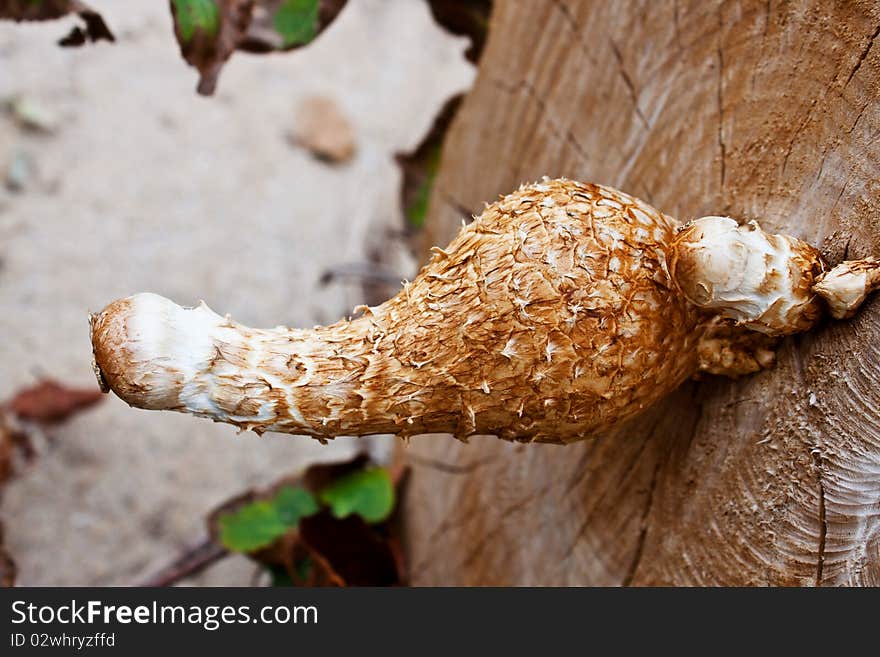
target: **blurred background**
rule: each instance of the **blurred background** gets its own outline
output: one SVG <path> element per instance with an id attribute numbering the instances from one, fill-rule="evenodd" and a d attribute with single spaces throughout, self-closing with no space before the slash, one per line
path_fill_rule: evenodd
<path id="1" fill-rule="evenodd" d="M 115 298 L 150 290 L 188 306 L 203 298 L 211 308 L 252 326 L 306 326 L 335 321 L 366 300 L 362 278 L 372 262 L 393 280 L 413 276 L 416 265 L 402 236 L 401 172 L 394 154 L 416 149 L 446 101 L 470 87 L 475 71 L 464 55 L 470 42 L 437 26 L 425 0 L 352 0 L 324 33 L 304 50 L 259 57 L 237 52 L 225 66 L 214 97 L 195 95 L 196 72 L 181 61 L 167 2 L 141 0 L 92 0 L 113 30 L 117 42 L 59 49 L 55 41 L 66 32 L 63 21 L 21 24 L 0 21 L 0 357 L 0 400 L 47 377 L 83 388 L 94 387 L 87 317 Z M 326 446 L 300 436 L 237 434 L 234 428 L 178 415 L 135 410 L 111 396 L 66 422 L 33 433 L 34 459 L 19 458 L 0 495 L 5 547 L 18 565 L 18 585 L 123 585 L 139 581 L 204 533 L 205 514 L 229 497 L 317 461 L 339 459 L 354 451 L 354 441 L 341 438 Z M 242 556 L 229 557 L 186 583 L 234 585 L 250 583 L 255 567 Z M 330 146 L 310 143 L 330 124 Z"/>

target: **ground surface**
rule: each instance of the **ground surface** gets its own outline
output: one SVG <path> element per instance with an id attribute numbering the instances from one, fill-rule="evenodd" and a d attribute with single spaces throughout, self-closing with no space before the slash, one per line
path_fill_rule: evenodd
<path id="1" fill-rule="evenodd" d="M 445 99 L 468 86 L 474 73 L 461 56 L 466 44 L 434 25 L 425 4 L 408 0 L 352 0 L 337 22 L 312 46 L 298 53 L 269 57 L 234 56 L 222 74 L 217 95 L 210 100 L 195 96 L 196 73 L 182 63 L 173 40 L 167 2 L 94 1 L 116 33 L 118 43 L 70 50 L 53 45 L 67 25 L 22 26 L 0 23 L 0 99 L 25 94 L 59 116 L 55 135 L 30 135 L 0 114 L 0 170 L 18 158 L 31 164 L 23 192 L 0 191 L 0 398 L 44 375 L 80 385 L 92 385 L 86 312 L 136 291 L 155 291 L 188 305 L 203 297 L 211 307 L 248 324 L 305 326 L 338 318 L 361 300 L 357 287 L 321 289 L 316 281 L 327 266 L 364 260 L 365 244 L 399 221 L 398 176 L 391 154 L 416 146 Z M 130 409 L 113 397 L 54 431 L 55 443 L 42 445 L 42 456 L 4 490 L 0 512 L 23 585 L 127 584 L 162 564 L 201 533 L 204 513 L 236 492 L 297 469 L 312 460 L 338 458 L 353 445 L 341 440 L 326 448 L 303 437 L 236 435 L 234 429 L 186 417 Z M 359 152 L 350 164 L 335 168 L 319 163 L 287 142 L 298 100 L 315 93 L 332 95 L 355 124 Z M 244 559 L 229 559 L 193 581 L 206 584 L 247 584 L 253 571 Z"/>

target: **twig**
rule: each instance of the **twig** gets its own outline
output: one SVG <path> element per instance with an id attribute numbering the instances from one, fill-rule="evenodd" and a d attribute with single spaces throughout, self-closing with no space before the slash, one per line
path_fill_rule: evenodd
<path id="1" fill-rule="evenodd" d="M 188 548 L 172 562 L 138 584 L 142 587 L 165 587 L 170 586 L 189 576 L 195 575 L 229 554 L 228 550 L 214 541 L 211 537 L 206 537 L 201 542 Z"/>
<path id="2" fill-rule="evenodd" d="M 372 263 L 350 263 L 330 267 L 323 272 L 319 280 L 321 285 L 326 285 L 338 281 L 353 281 L 372 284 L 380 284 L 399 287 L 401 282 L 401 277 L 392 272 Z"/>

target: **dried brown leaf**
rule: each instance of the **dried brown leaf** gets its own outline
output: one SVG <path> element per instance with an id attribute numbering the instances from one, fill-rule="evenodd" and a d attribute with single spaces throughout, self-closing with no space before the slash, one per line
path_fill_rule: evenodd
<path id="1" fill-rule="evenodd" d="M 80 46 L 87 42 L 94 42 L 100 40 L 115 41 L 115 38 L 100 14 L 85 3 L 78 0 L 42 0 L 38 2 L 31 0 L 0 0 L 0 19 L 8 19 L 18 21 L 41 21 L 58 19 L 73 13 L 77 14 L 85 23 L 85 27 L 75 26 L 70 33 L 59 41 L 60 46 Z"/>
<path id="2" fill-rule="evenodd" d="M 471 40 L 471 44 L 465 54 L 468 60 L 477 63 L 482 53 L 488 33 L 489 19 L 493 4 L 492 0 L 428 0 L 429 7 L 436 22 L 453 34 L 466 36 Z"/>
<path id="3" fill-rule="evenodd" d="M 0 522 L 0 588 L 8 588 L 14 586 L 17 573 L 17 568 L 15 563 L 5 548 L 3 526 Z"/>
<path id="4" fill-rule="evenodd" d="M 29 434 L 17 427 L 7 411 L 0 409 L 0 486 L 13 475 L 14 460 L 16 453 L 20 453 L 26 462 L 32 461 L 37 456 Z"/>
<path id="5" fill-rule="evenodd" d="M 62 421 L 79 411 L 92 405 L 104 397 L 98 389 L 84 389 L 70 388 L 51 380 L 44 380 L 31 387 L 20 391 L 4 404 L 0 404 L 0 486 L 12 476 L 14 460 L 16 452 L 21 453 L 26 461 L 32 460 L 36 455 L 29 434 L 19 426 L 18 419 L 41 423 L 54 423 Z M 3 542 L 2 524 L 0 527 L 0 587 L 14 586 L 16 574 L 16 567 Z"/>
<path id="6" fill-rule="evenodd" d="M 93 405 L 103 399 L 103 394 L 96 388 L 73 388 L 65 386 L 53 380 L 46 379 L 31 387 L 18 392 L 7 402 L 7 406 L 11 413 L 21 419 L 44 423 L 56 423 L 66 420 L 72 415 Z"/>
<path id="7" fill-rule="evenodd" d="M 304 473 L 301 482 L 309 491 L 316 493 L 334 481 L 350 473 L 361 469 L 368 463 L 369 459 L 367 455 L 363 454 L 359 454 L 347 461 L 331 463 L 320 463 L 311 465 Z"/>
<path id="8" fill-rule="evenodd" d="M 299 532 L 291 531 L 270 546 L 252 555 L 255 560 L 270 568 L 275 567 L 281 568 L 288 576 L 294 585 L 308 587 L 341 587 L 347 585 L 342 577 L 335 571 L 330 563 L 321 554 L 314 551 L 303 542 Z"/>
<path id="9" fill-rule="evenodd" d="M 401 583 L 396 557 L 389 543 L 389 536 L 381 525 L 370 525 L 358 516 L 353 514 L 341 519 L 336 518 L 327 510 L 301 520 L 299 536 L 312 552 L 321 556 L 347 586 L 391 586 Z"/>
<path id="10" fill-rule="evenodd" d="M 13 461 L 15 449 L 15 444 L 12 435 L 12 430 L 7 425 L 4 417 L 0 414 L 0 485 L 11 477 Z"/>

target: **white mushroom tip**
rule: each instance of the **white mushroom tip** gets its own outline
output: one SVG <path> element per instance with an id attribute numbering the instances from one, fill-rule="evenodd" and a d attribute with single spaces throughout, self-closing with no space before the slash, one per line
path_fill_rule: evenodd
<path id="1" fill-rule="evenodd" d="M 128 403 L 143 408 L 172 408 L 178 405 L 182 386 L 213 357 L 215 350 L 212 336 L 223 319 L 202 303 L 193 308 L 184 308 L 157 294 L 143 293 L 115 301 L 91 317 L 91 336 L 94 358 L 94 369 L 102 389 L 111 390 Z"/>
<path id="2" fill-rule="evenodd" d="M 874 258 L 843 262 L 818 278 L 813 290 L 824 299 L 832 316 L 837 319 L 844 319 L 852 316 L 870 293 L 880 287 L 880 261 Z"/>

